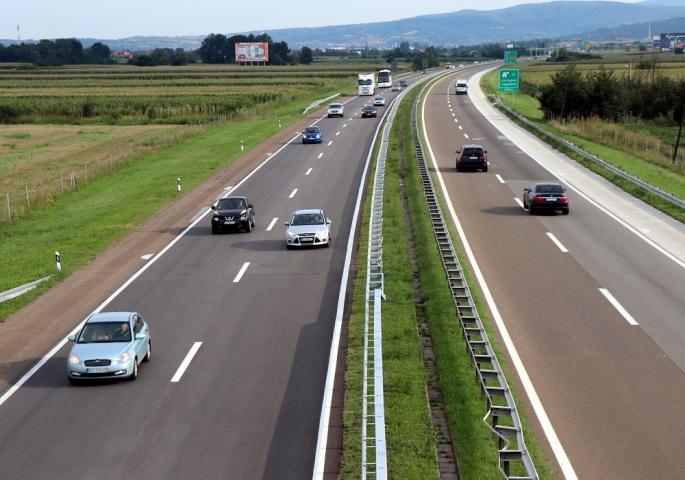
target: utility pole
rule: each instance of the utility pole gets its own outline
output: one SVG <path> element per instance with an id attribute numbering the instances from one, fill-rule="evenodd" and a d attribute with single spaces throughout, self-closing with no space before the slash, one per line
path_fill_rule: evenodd
<path id="1" fill-rule="evenodd" d="M 17 32 L 17 44 L 19 44 L 21 43 L 20 36 L 20 25 L 18 25 L 16 26 Z"/>
<path id="2" fill-rule="evenodd" d="M 671 97 L 676 102 L 674 105 L 674 120 L 678 123 L 679 127 L 673 151 L 672 163 L 676 164 L 677 154 L 680 142 L 683 124 L 684 110 L 682 99 L 679 94 L 672 94 Z"/>

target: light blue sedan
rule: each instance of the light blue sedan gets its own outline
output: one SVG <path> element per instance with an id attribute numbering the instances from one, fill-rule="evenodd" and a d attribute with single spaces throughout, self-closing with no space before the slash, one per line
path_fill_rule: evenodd
<path id="1" fill-rule="evenodd" d="M 69 337 L 69 341 L 75 342 L 67 359 L 67 370 L 69 381 L 74 383 L 80 380 L 95 379 L 126 378 L 134 380 L 138 377 L 138 365 L 144 361 L 149 361 L 151 354 L 151 338 L 148 326 L 140 314 L 133 312 L 101 312 L 90 316 L 78 334 Z"/>

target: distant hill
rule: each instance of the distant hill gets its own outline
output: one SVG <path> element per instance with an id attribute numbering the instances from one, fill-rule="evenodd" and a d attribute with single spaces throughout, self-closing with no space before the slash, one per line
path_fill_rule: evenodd
<path id="1" fill-rule="evenodd" d="M 576 38 L 582 38 L 588 40 L 602 41 L 613 40 L 637 40 L 646 39 L 649 31 L 649 25 L 647 21 L 646 23 L 641 23 L 626 25 L 622 25 L 612 28 L 603 28 L 581 33 L 572 37 Z M 665 33 L 685 32 L 685 17 L 681 17 L 666 20 L 651 22 L 651 31 L 653 36 Z"/>
<path id="2" fill-rule="evenodd" d="M 286 41 L 293 49 L 306 45 L 312 47 L 359 46 L 365 45 L 383 47 L 394 46 L 403 41 L 426 45 L 456 46 L 491 42 L 520 41 L 541 38 L 561 38 L 578 37 L 580 32 L 588 32 L 594 39 L 615 38 L 619 29 L 638 30 L 649 21 L 653 22 L 653 32 L 662 31 L 680 31 L 678 20 L 685 17 L 685 0 L 649 0 L 639 3 L 627 3 L 604 1 L 558 1 L 536 4 L 524 4 L 508 8 L 488 11 L 462 10 L 451 13 L 420 16 L 393 21 L 360 24 L 305 28 L 276 29 L 267 31 L 275 40 Z M 156 48 L 173 48 L 196 49 L 201 45 L 204 35 L 195 36 L 157 37 L 137 36 L 114 40 L 86 38 L 81 40 L 86 47 L 100 40 L 114 50 L 146 51 Z M 643 38 L 647 36 L 645 27 L 644 33 L 618 34 L 625 38 Z M 654 27 L 662 21 L 672 21 L 673 29 L 666 26 Z M 4 44 L 14 43 L 14 40 L 0 40 Z M 257 31 L 240 33 L 263 33 Z"/>

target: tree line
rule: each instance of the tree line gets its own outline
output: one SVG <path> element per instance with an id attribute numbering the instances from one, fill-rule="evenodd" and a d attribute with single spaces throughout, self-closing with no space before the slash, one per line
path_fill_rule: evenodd
<path id="1" fill-rule="evenodd" d="M 547 118 L 558 117 L 565 119 L 576 118 L 596 117 L 606 120 L 619 121 L 627 117 L 636 117 L 646 120 L 652 120 L 658 118 L 669 118 L 676 123 L 681 123 L 683 114 L 683 102 L 685 98 L 685 79 L 675 79 L 659 75 L 655 71 L 639 70 L 630 77 L 617 75 L 612 71 L 603 67 L 598 70 L 585 73 L 580 72 L 575 65 L 569 65 L 553 75 L 550 84 L 540 86 L 524 82 L 523 90 L 537 97 Z"/>
<path id="2" fill-rule="evenodd" d="M 110 57 L 111 53 L 110 47 L 98 41 L 88 48 L 83 48 L 81 42 L 73 38 L 69 39 L 43 40 L 34 44 L 23 43 L 10 45 L 6 47 L 0 44 L 0 62 L 20 62 L 31 63 L 41 66 L 54 66 L 68 64 L 104 64 L 113 63 Z"/>

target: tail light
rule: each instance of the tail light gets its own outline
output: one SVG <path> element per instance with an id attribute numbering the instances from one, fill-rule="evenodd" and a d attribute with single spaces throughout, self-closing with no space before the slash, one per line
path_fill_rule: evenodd
<path id="1" fill-rule="evenodd" d="M 541 201 L 542 201 L 544 197 L 540 195 L 535 195 L 532 200 L 536 202 Z"/>
<path id="2" fill-rule="evenodd" d="M 559 196 L 559 201 L 563 203 L 568 203 L 568 197 L 564 196 L 560 197 Z"/>

